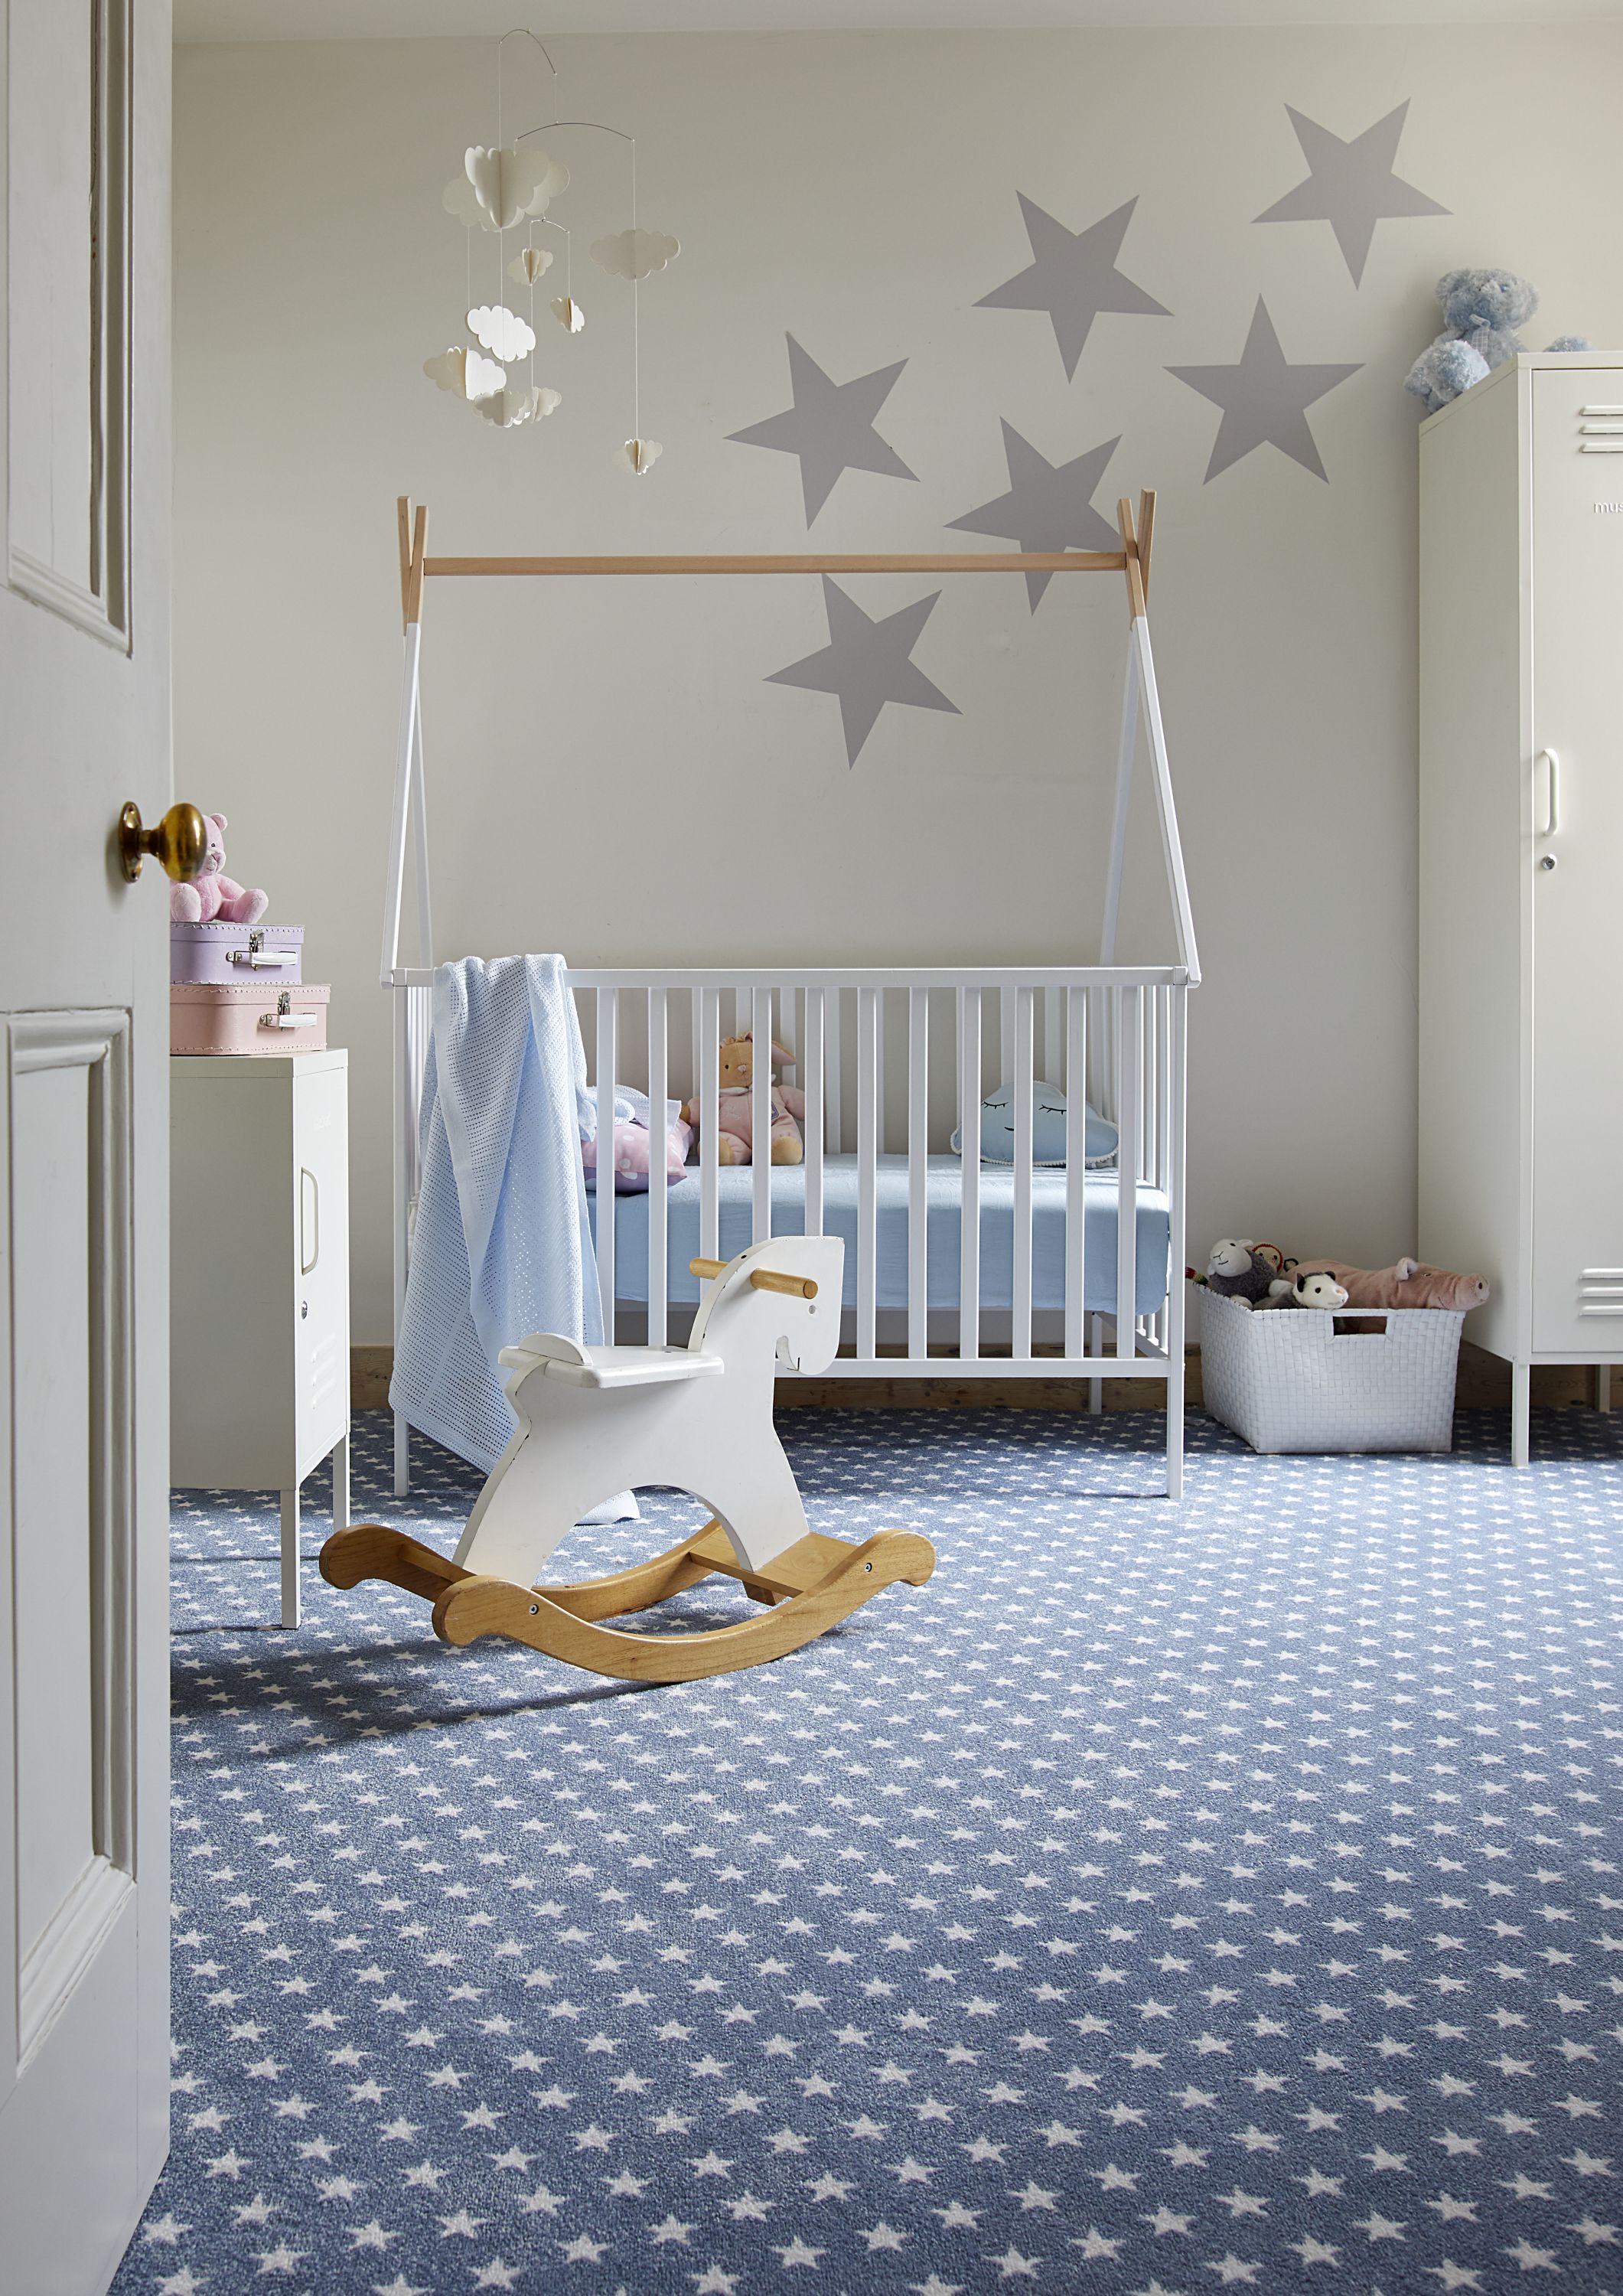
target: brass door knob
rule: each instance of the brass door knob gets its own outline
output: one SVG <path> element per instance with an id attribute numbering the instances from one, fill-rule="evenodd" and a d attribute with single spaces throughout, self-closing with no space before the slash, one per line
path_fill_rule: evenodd
<path id="1" fill-rule="evenodd" d="M 173 804 L 155 826 L 143 829 L 139 808 L 131 801 L 124 806 L 119 817 L 119 843 L 123 875 L 132 882 L 140 877 L 144 856 L 155 857 L 170 878 L 181 882 L 195 880 L 201 873 L 207 851 L 207 825 L 199 808 L 184 801 Z"/>

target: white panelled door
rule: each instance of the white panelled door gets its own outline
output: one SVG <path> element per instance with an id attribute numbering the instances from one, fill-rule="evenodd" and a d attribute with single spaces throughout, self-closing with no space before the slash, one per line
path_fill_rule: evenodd
<path id="1" fill-rule="evenodd" d="M 169 21 L 165 0 L 3 0 L 5 335 L 0 533 L 0 693 L 5 819 L 0 861 L 0 2286 L 18 2296 L 98 2296 L 111 2276 L 168 2148 L 167 1283 L 167 885 L 152 861 L 136 885 L 120 873 L 114 831 L 126 800 L 153 822 L 168 805 Z"/>
<path id="2" fill-rule="evenodd" d="M 1616 371 L 1541 370 L 1532 376 L 1533 742 L 1529 865 L 1533 907 L 1534 1083 L 1532 1348 L 1549 1356 L 1590 1357 L 1614 1335 L 1623 1355 L 1623 1072 L 1609 966 L 1604 960 L 1623 903 L 1623 679 L 1619 671 L 1619 631 L 1623 631 L 1623 409 L 1615 406 Z"/>

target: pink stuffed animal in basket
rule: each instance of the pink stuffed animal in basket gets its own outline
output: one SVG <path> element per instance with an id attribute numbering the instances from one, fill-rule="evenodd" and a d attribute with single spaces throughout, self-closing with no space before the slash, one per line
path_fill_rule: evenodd
<path id="1" fill-rule="evenodd" d="M 258 922 L 268 907 L 268 895 L 261 889 L 247 889 L 221 873 L 225 857 L 223 839 L 227 822 L 224 815 L 207 814 L 203 816 L 208 837 L 202 867 L 196 880 L 170 884 L 171 922 L 187 923 L 219 921 L 251 926 Z"/>
<path id="2" fill-rule="evenodd" d="M 724 1038 L 719 1046 L 717 1161 L 724 1165 L 747 1164 L 752 1160 L 753 1118 L 753 1046 L 750 1035 Z M 803 1147 L 799 1121 L 805 1113 L 804 1095 L 795 1088 L 779 1086 L 775 1080 L 770 1090 L 770 1161 L 775 1165 L 795 1165 L 802 1161 Z M 683 1115 L 697 1134 L 701 1121 L 701 1102 L 697 1095 L 684 1106 Z M 794 1055 L 775 1042 L 770 1055 L 775 1064 L 791 1062 Z"/>
<path id="3" fill-rule="evenodd" d="M 1387 1269 L 1364 1270 L 1329 1256 L 1304 1258 L 1298 1265 L 1299 1271 L 1318 1271 L 1330 1275 L 1346 1292 L 1349 1306 L 1361 1309 L 1436 1308 L 1467 1312 L 1487 1302 L 1490 1286 L 1480 1275 L 1443 1270 L 1406 1255 Z"/>

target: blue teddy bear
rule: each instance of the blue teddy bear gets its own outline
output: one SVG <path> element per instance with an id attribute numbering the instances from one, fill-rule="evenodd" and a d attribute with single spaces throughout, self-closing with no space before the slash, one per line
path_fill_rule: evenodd
<path id="1" fill-rule="evenodd" d="M 1526 348 L 1517 330 L 1537 310 L 1538 295 L 1530 283 L 1508 272 L 1496 269 L 1458 269 L 1444 275 L 1435 290 L 1444 315 L 1445 327 L 1412 366 L 1404 388 L 1421 400 L 1428 414 L 1433 413 Z M 1552 352 L 1586 351 L 1593 348 L 1584 338 L 1565 336 L 1547 346 Z"/>

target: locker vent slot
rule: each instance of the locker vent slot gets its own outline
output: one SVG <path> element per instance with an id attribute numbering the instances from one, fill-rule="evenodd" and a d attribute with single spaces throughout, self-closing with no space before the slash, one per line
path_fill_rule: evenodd
<path id="1" fill-rule="evenodd" d="M 1578 451 L 1583 454 L 1606 454 L 1623 453 L 1623 406 L 1590 405 L 1580 407 Z"/>
<path id="2" fill-rule="evenodd" d="M 1582 1316 L 1623 1316 L 1623 1268 L 1593 1268 L 1584 1270 L 1581 1275 L 1579 1311 Z"/>

